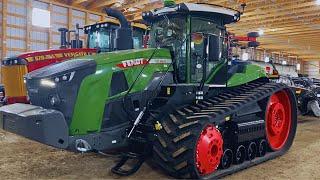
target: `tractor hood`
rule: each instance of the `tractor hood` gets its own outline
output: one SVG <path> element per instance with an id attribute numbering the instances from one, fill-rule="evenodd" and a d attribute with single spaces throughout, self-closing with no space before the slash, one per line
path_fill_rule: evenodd
<path id="1" fill-rule="evenodd" d="M 152 57 L 152 59 L 171 59 L 171 57 L 170 53 L 168 49 L 154 49 L 150 48 L 151 49 L 126 50 L 122 51 L 117 51 L 105 53 L 101 53 L 96 55 L 88 56 L 81 58 L 83 61 L 83 59 L 92 60 L 92 59 L 96 61 L 97 65 L 110 64 L 114 64 L 119 65 L 119 63 L 121 63 L 125 61 L 136 60 L 140 59 L 143 60 L 143 59 L 148 60 Z"/>
<path id="2" fill-rule="evenodd" d="M 108 83 L 110 83 L 113 72 L 124 70 L 126 70 L 125 73 L 130 72 L 129 68 L 139 68 L 148 63 L 156 65 L 147 69 L 149 69 L 145 74 L 152 73 L 141 81 L 148 83 L 154 72 L 163 71 L 169 66 L 165 65 L 172 62 L 169 50 L 165 49 L 143 49 L 141 50 L 130 50 L 98 54 L 67 61 L 33 71 L 25 76 L 27 89 L 31 104 L 48 109 L 53 109 L 62 112 L 68 124 L 70 124 L 72 120 L 74 110 L 78 95 L 84 92 L 86 88 L 81 91 L 81 87 L 90 87 L 90 90 L 97 92 L 99 91 L 103 91 L 107 92 Z M 100 98 L 94 102 L 95 105 Z M 151 61 L 148 60 L 152 57 Z M 106 100 L 102 101 L 105 103 Z"/>
<path id="3" fill-rule="evenodd" d="M 65 74 L 69 74 L 75 71 L 82 69 L 91 69 L 91 67 L 102 66 L 109 64 L 115 65 L 113 67 L 124 68 L 135 66 L 142 65 L 146 63 L 150 58 L 160 60 L 165 60 L 172 59 L 169 50 L 165 49 L 141 49 L 139 50 L 129 50 L 119 51 L 104 53 L 82 57 L 78 59 L 75 59 L 63 62 L 50 66 L 39 69 L 29 73 L 25 76 L 27 80 L 28 79 L 39 79 L 50 78 L 59 76 L 63 76 Z"/>

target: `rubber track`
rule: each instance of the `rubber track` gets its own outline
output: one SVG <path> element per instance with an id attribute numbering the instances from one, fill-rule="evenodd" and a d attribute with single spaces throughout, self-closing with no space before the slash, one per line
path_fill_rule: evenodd
<path id="1" fill-rule="evenodd" d="M 209 124 L 214 124 L 218 125 L 222 122 L 224 122 L 226 117 L 235 113 L 245 106 L 249 105 L 268 98 L 274 93 L 285 89 L 289 91 L 291 90 L 286 85 L 273 83 L 255 82 L 243 86 L 225 91 L 219 95 L 202 101 L 197 104 L 188 105 L 178 109 L 168 115 L 163 116 L 163 113 L 156 119 L 161 119 L 161 121 L 163 128 L 157 135 L 157 139 L 154 144 L 153 151 L 153 158 L 154 162 L 164 169 L 169 174 L 177 178 L 198 178 L 199 176 L 196 170 L 194 156 L 195 143 L 200 135 L 202 129 Z M 292 139 L 289 144 L 280 151 L 267 153 L 264 157 L 256 158 L 250 161 L 246 161 L 239 165 L 232 165 L 230 168 L 223 170 L 218 169 L 214 174 L 200 178 L 211 179 L 220 178 L 238 171 L 282 155 L 290 148 L 295 134 L 295 126 Z M 296 107 L 296 103 L 292 97 L 290 99 L 294 102 L 293 107 Z"/>

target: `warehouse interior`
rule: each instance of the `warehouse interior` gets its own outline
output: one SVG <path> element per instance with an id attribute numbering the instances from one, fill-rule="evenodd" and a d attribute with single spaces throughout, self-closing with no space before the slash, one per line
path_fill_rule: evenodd
<path id="1" fill-rule="evenodd" d="M 202 178 L 251 179 L 255 178 L 294 179 L 317 179 L 320 174 L 319 156 L 320 138 L 320 0 L 112 0 L 0 0 L 0 55 L 1 59 L 0 102 L 0 175 L 6 179 L 143 179 Z M 172 28 L 164 36 L 176 37 L 176 17 L 187 18 L 187 33 L 174 41 L 187 45 L 177 47 L 173 44 L 154 47 L 159 41 L 166 41 L 160 38 L 165 28 L 156 27 L 164 24 Z M 220 46 L 211 46 L 213 34 L 193 31 L 193 16 L 210 17 L 215 20 L 208 20 L 206 31 L 210 31 L 213 22 L 220 25 L 213 26 L 220 32 Z M 221 64 L 210 64 L 211 53 L 207 50 L 213 47 L 226 49 L 219 54 L 226 52 L 226 75 L 218 74 L 220 70 L 210 72 L 208 68 L 218 68 Z M 238 128 L 234 134 L 249 133 L 243 137 L 263 133 L 259 139 L 242 141 L 238 136 L 236 147 L 226 134 L 234 129 L 228 122 L 234 122 Z M 282 145 L 273 145 L 268 134 L 268 119 L 274 123 L 276 134 L 287 128 L 289 133 L 281 135 Z M 123 158 L 138 160 L 133 166 L 138 168 L 132 173 L 113 168 Z M 263 92 L 256 102 L 246 101 L 242 108 L 240 101 L 255 89 L 257 94 Z M 130 145 L 106 153 L 102 151 L 107 145 L 103 142 L 112 140 L 111 146 L 122 143 Z M 130 137 L 145 131 L 153 135 L 152 141 L 145 133 L 141 138 L 149 143 L 135 142 L 133 146 Z M 214 142 L 207 144 L 202 140 L 205 131 L 210 137 L 221 138 L 223 143 Z M 205 47 L 201 51 L 204 55 L 193 54 L 179 57 L 179 53 L 191 53 L 203 43 Z M 162 163 L 154 164 L 149 151 L 145 154 L 147 148 L 153 149 Z M 72 58 L 86 63 L 86 69 L 77 65 L 67 64 Z M 216 107 L 227 109 L 221 117 L 213 115 Z M 150 101 L 148 92 L 151 87 L 160 92 Z M 192 139 L 199 144 L 192 145 L 197 149 L 186 149 L 185 144 Z M 202 148 L 211 147 L 208 157 L 199 155 Z M 115 129 L 126 121 L 129 117 L 131 121 L 125 129 Z M 153 108 L 157 105 L 171 113 L 163 114 Z M 192 105 L 182 104 L 185 96 L 192 99 Z M 175 65 L 183 57 L 188 62 L 185 66 Z M 38 84 L 55 89 L 49 91 L 37 88 Z M 76 65 L 81 73 L 66 71 Z M 198 123 L 204 118 L 213 118 L 212 122 Z M 289 149 L 292 140 L 294 144 L 285 155 L 280 148 Z M 182 95 L 173 96 L 186 84 Z M 171 152 L 174 148 L 179 149 L 167 157 L 160 155 Z M 68 85 L 73 80 L 82 81 L 82 84 Z M 224 121 L 221 126 L 214 118 L 219 117 Z M 194 57 L 197 62 L 194 73 L 192 61 Z M 211 81 L 205 78 L 213 77 L 214 73 L 220 75 Z M 36 84 L 35 79 L 50 76 Z M 108 123 L 115 123 L 114 129 L 108 129 Z M 276 114 L 274 118 L 268 116 L 269 110 Z M 235 72 L 229 72 L 231 66 L 237 66 Z M 188 131 L 183 129 L 194 125 L 195 129 Z M 204 105 L 211 106 L 204 110 L 197 110 Z M 69 152 L 71 145 L 79 152 Z M 61 74 L 52 79 L 55 70 Z M 111 122 L 114 117 L 123 123 Z M 65 121 L 53 121 L 61 116 Z M 268 157 L 270 161 L 262 163 L 264 157 Z M 163 16 L 166 23 L 158 24 Z M 173 81 L 175 85 L 161 85 Z M 35 125 L 28 125 L 28 117 Z M 166 74 L 179 71 L 171 77 Z M 226 102 L 215 106 L 216 101 Z M 150 126 L 148 119 L 155 118 Z M 167 116 L 171 121 L 160 120 Z M 252 128 L 241 131 L 246 125 Z M 269 92 L 278 91 L 264 98 Z M 223 148 L 215 149 L 214 143 Z M 109 105 L 118 100 L 118 105 Z M 57 137 L 60 142 L 51 142 Z M 163 145 L 164 150 L 155 149 Z M 261 155 L 263 148 L 269 149 Z M 278 150 L 282 156 L 276 158 Z M 251 159 L 252 150 L 256 155 Z M 126 139 L 118 143 L 120 137 Z M 198 126 L 207 129 L 200 131 Z M 181 74 L 188 76 L 184 80 Z M 215 96 L 219 96 L 218 100 L 213 100 Z M 187 121 L 196 117 L 196 121 Z M 163 100 L 170 105 L 163 105 Z M 156 145 L 149 146 L 156 140 Z M 190 84 L 194 87 L 191 93 Z M 70 143 L 68 147 L 63 144 Z"/>

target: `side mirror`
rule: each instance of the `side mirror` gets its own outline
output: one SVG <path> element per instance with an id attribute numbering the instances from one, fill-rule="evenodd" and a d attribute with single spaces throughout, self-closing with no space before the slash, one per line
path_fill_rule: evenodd
<path id="1" fill-rule="evenodd" d="M 207 48 L 208 60 L 211 61 L 219 61 L 221 59 L 222 55 L 222 47 L 221 40 L 219 36 L 210 35 L 209 37 L 208 35 L 208 44 Z"/>

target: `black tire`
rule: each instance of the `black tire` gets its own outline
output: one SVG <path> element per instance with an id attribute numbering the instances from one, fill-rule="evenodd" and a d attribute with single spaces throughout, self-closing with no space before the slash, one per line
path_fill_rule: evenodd
<path id="1" fill-rule="evenodd" d="M 253 42 L 248 42 L 248 47 L 251 47 L 255 48 L 260 46 L 260 43 L 258 42 L 251 41 Z"/>
<path id="2" fill-rule="evenodd" d="M 176 178 L 199 178 L 200 176 L 197 170 L 195 159 L 195 155 L 196 143 L 199 137 L 202 130 L 209 125 L 209 120 L 203 118 L 201 119 L 187 120 L 183 114 L 188 112 L 181 111 L 176 112 L 171 114 L 163 118 L 162 123 L 163 129 L 157 133 L 157 138 L 154 144 L 153 149 L 153 162 L 159 166 L 163 169 L 170 175 Z"/>
<path id="3" fill-rule="evenodd" d="M 260 37 L 260 34 L 257 32 L 250 32 L 246 35 L 249 37 L 254 38 Z"/>

